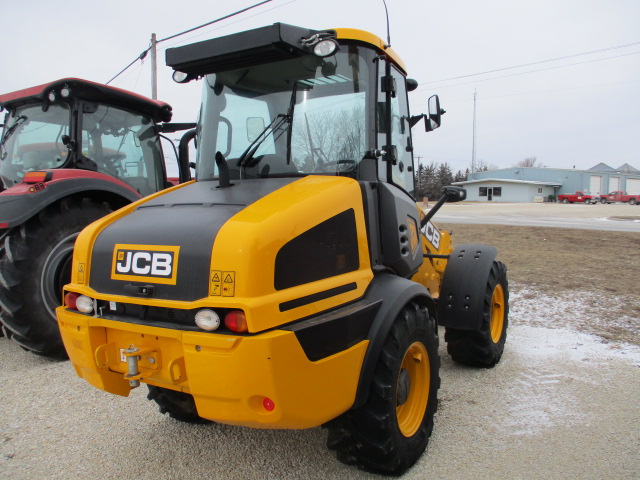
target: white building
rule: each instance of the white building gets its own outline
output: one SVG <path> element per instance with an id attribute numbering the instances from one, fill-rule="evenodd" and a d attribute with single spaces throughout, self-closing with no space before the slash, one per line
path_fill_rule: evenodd
<path id="1" fill-rule="evenodd" d="M 621 190 L 631 194 L 640 194 L 640 171 L 626 164 L 616 169 L 602 163 L 588 170 L 560 169 L 528 167 L 515 167 L 483 172 L 476 172 L 470 175 L 466 181 L 453 183 L 463 187 L 467 190 L 467 199 L 471 201 L 522 202 L 548 201 L 559 194 L 566 194 L 581 191 L 593 194 L 605 194 L 612 191 Z"/>
<path id="2" fill-rule="evenodd" d="M 559 183 L 489 178 L 485 179 L 474 180 L 454 183 L 455 185 L 464 187 L 467 191 L 467 201 L 473 201 L 519 202 L 539 202 L 548 201 L 549 196 L 555 196 L 557 189 L 562 185 Z"/>

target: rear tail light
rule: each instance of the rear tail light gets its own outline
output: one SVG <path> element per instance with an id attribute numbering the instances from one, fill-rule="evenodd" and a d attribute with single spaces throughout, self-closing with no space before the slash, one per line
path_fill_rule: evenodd
<path id="1" fill-rule="evenodd" d="M 239 310 L 230 310 L 226 315 L 224 321 L 226 328 L 234 332 L 238 333 L 247 332 L 248 330 L 245 313 Z"/>
<path id="2" fill-rule="evenodd" d="M 73 292 L 67 292 L 64 296 L 64 303 L 67 308 L 72 310 L 76 310 L 82 313 L 89 314 L 94 312 L 95 304 L 95 300 L 87 296 L 78 294 Z"/>
<path id="3" fill-rule="evenodd" d="M 91 298 L 84 295 L 79 295 L 76 300 L 76 307 L 79 312 L 88 314 L 93 312 L 94 308 L 94 302 Z"/>
<path id="4" fill-rule="evenodd" d="M 64 302 L 67 308 L 75 310 L 77 310 L 77 308 L 76 301 L 79 296 L 78 294 L 71 292 L 67 292 L 64 298 Z"/>
<path id="5" fill-rule="evenodd" d="M 221 322 L 220 318 L 216 312 L 210 309 L 200 309 L 195 315 L 195 322 L 198 327 L 203 330 L 208 331 L 213 331 L 219 328 Z"/>

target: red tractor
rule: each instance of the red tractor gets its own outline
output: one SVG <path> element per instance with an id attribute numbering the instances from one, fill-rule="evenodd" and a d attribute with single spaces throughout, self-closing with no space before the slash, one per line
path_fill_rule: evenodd
<path id="1" fill-rule="evenodd" d="M 68 78 L 0 96 L 0 110 L 6 110 L 0 148 L 0 315 L 3 333 L 24 348 L 45 356 L 66 357 L 53 309 L 61 303 L 62 286 L 70 280 L 71 257 L 76 236 L 85 226 L 112 211 L 141 198 L 159 191 L 178 180 L 168 181 L 160 139 L 161 131 L 170 132 L 190 128 L 189 124 L 159 124 L 172 120 L 171 105 L 120 89 L 75 78 Z M 189 167 L 180 166 L 180 181 L 189 178 Z"/>

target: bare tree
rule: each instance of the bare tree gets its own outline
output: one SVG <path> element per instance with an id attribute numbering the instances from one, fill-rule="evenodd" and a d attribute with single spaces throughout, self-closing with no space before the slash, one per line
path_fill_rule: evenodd
<path id="1" fill-rule="evenodd" d="M 538 162 L 536 157 L 528 157 L 518 162 L 513 166 L 518 167 L 530 167 L 543 168 L 546 166 L 543 164 Z"/>

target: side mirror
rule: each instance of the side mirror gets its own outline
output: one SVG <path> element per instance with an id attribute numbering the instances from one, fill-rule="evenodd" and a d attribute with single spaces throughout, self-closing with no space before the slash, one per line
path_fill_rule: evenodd
<path id="1" fill-rule="evenodd" d="M 63 145 L 69 149 L 73 149 L 75 146 L 75 141 L 73 141 L 69 135 L 63 135 L 60 137 L 63 144 Z"/>
<path id="2" fill-rule="evenodd" d="M 441 126 L 441 119 L 442 115 L 447 112 L 440 108 L 439 97 L 436 95 L 434 95 L 429 98 L 428 103 L 428 116 L 425 116 L 425 131 L 428 132 L 432 131 Z"/>
<path id="3" fill-rule="evenodd" d="M 466 189 L 460 187 L 450 186 L 445 186 L 442 188 L 443 194 L 447 196 L 446 203 L 453 203 L 465 200 L 467 198 L 467 194 Z"/>

